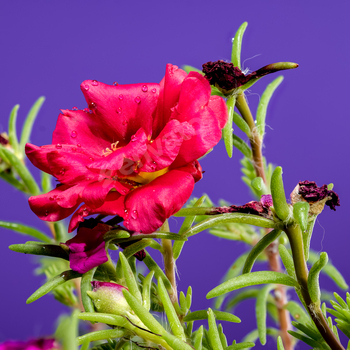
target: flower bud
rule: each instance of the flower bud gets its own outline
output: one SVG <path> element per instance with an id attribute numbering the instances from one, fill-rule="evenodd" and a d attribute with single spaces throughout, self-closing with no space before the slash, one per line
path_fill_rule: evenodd
<path id="1" fill-rule="evenodd" d="M 125 298 L 124 298 L 122 290 L 127 288 L 121 285 L 114 283 L 96 281 L 92 281 L 93 291 L 88 291 L 87 293 L 92 300 L 97 311 L 103 313 L 107 313 L 119 315 L 124 315 L 128 312 L 132 311 Z"/>

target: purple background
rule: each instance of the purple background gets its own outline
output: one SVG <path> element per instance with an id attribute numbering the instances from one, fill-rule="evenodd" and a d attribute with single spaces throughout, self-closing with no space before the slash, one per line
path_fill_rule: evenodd
<path id="1" fill-rule="evenodd" d="M 349 63 L 350 59 L 348 42 L 349 34 L 348 18 L 350 4 L 344 1 L 331 4 L 327 1 L 310 2 L 250 1 L 140 1 L 28 1 L 1 2 L 0 20 L 1 74 L 0 92 L 2 109 L 0 124 L 0 132 L 7 130 L 7 119 L 12 107 L 19 102 L 18 126 L 22 125 L 25 116 L 33 102 L 41 95 L 46 96 L 46 101 L 37 119 L 31 141 L 37 145 L 49 144 L 60 109 L 87 107 L 79 86 L 84 79 L 94 79 L 111 84 L 115 81 L 119 83 L 158 82 L 163 78 L 166 62 L 178 65 L 188 64 L 198 67 L 209 60 L 230 59 L 231 39 L 241 23 L 247 20 L 249 24 L 244 39 L 242 58 L 245 68 L 255 70 L 267 64 L 280 61 L 293 61 L 301 64 L 297 70 L 284 72 L 285 79 L 274 97 L 268 110 L 267 129 L 264 152 L 270 162 L 283 166 L 286 192 L 290 193 L 299 180 L 315 180 L 320 185 L 333 182 L 341 200 L 341 207 L 334 213 L 327 209 L 319 218 L 312 242 L 313 249 L 327 251 L 333 262 L 350 282 L 350 272 L 348 268 L 348 241 L 347 208 L 349 204 L 347 143 L 350 128 L 348 102 Z M 33 276 L 34 258 L 9 251 L 7 245 L 26 242 L 26 237 L 1 229 L 1 301 L 0 341 L 7 339 L 23 339 L 52 333 L 56 317 L 64 310 L 51 296 L 47 296 L 30 305 L 25 305 L 25 300 L 42 282 L 42 278 Z M 227 241 L 202 233 L 188 240 L 178 264 L 179 276 L 179 290 L 185 290 L 192 284 L 194 291 L 193 309 L 207 308 L 213 304 L 205 299 L 206 293 L 216 285 L 232 262 L 245 248 L 242 243 Z M 226 154 L 222 143 L 200 163 L 206 172 L 203 180 L 198 183 L 193 194 L 199 196 L 206 191 L 214 201 L 223 198 L 236 204 L 243 204 L 251 199 L 249 192 L 240 180 L 240 153 L 236 150 L 231 161 Z M 32 213 L 23 195 L 1 181 L 1 209 L 0 220 L 16 221 L 46 230 L 46 226 Z M 236 339 L 240 341 L 247 330 L 255 328 L 254 318 L 241 307 L 234 313 L 244 321 L 238 325 L 224 325 L 230 340 Z M 253 112 L 266 85 L 278 75 L 265 78 L 254 86 L 248 96 Z M 174 230 L 179 228 L 180 220 L 171 219 Z M 332 289 L 335 285 L 325 278 L 325 286 Z M 32 168 L 36 177 L 39 172 Z"/>

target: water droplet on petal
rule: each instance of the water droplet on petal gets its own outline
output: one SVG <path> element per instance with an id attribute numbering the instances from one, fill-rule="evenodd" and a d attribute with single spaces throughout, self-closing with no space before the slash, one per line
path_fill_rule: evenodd
<path id="1" fill-rule="evenodd" d="M 118 107 L 116 111 L 118 114 L 122 113 L 122 108 L 120 107 Z"/>
<path id="2" fill-rule="evenodd" d="M 56 143 L 56 148 L 59 149 L 63 148 L 62 147 L 62 145 L 58 143 L 57 145 Z"/>
<path id="3" fill-rule="evenodd" d="M 45 212 L 45 216 L 48 216 L 49 215 L 49 211 L 47 209 Z"/>
<path id="4" fill-rule="evenodd" d="M 91 156 L 90 159 L 89 157 L 90 161 L 94 161 L 94 160 Z"/>
<path id="5" fill-rule="evenodd" d="M 91 102 L 89 105 L 89 108 L 92 109 L 96 108 L 96 103 L 95 102 Z"/>
<path id="6" fill-rule="evenodd" d="M 133 100 L 138 104 L 142 101 L 141 100 L 140 96 L 135 96 L 137 97 Z"/>
<path id="7" fill-rule="evenodd" d="M 113 86 L 118 86 L 119 85 L 118 82 L 114 81 L 116 82 L 113 82 Z"/>
<path id="8" fill-rule="evenodd" d="M 78 142 L 77 147 L 79 147 L 80 149 L 81 145 L 80 142 L 79 144 Z"/>
<path id="9" fill-rule="evenodd" d="M 123 120 L 122 125 L 124 125 L 124 126 L 128 124 L 128 121 L 127 120 Z"/>
<path id="10" fill-rule="evenodd" d="M 133 210 L 132 213 L 131 217 L 134 219 L 137 219 L 138 215 L 137 210 Z"/>
<path id="11" fill-rule="evenodd" d="M 63 176 L 65 174 L 65 170 L 66 169 L 62 168 L 59 173 L 59 174 Z"/>
<path id="12" fill-rule="evenodd" d="M 91 84 L 94 86 L 97 86 L 98 84 L 97 80 L 93 80 Z"/>
<path id="13" fill-rule="evenodd" d="M 152 93 L 156 93 L 156 89 L 154 87 L 151 91 Z"/>
<path id="14" fill-rule="evenodd" d="M 85 85 L 84 88 L 87 92 L 89 89 L 89 85 Z"/>
<path id="15" fill-rule="evenodd" d="M 131 137 L 131 141 L 134 142 L 138 139 L 137 138 L 136 135 L 132 135 Z"/>
<path id="16" fill-rule="evenodd" d="M 75 106 L 71 109 L 74 110 L 78 110 L 78 107 Z"/>
<path id="17" fill-rule="evenodd" d="M 123 94 L 120 94 L 118 98 L 121 100 L 123 99 Z"/>
<path id="18" fill-rule="evenodd" d="M 142 91 L 145 92 L 149 91 L 148 90 L 148 89 L 147 85 L 143 85 L 142 87 Z"/>
<path id="19" fill-rule="evenodd" d="M 122 193 L 126 194 L 127 192 L 127 190 L 126 189 L 122 189 Z"/>
<path id="20" fill-rule="evenodd" d="M 77 136 L 77 133 L 74 129 L 71 133 L 71 137 L 74 138 L 78 137 Z"/>

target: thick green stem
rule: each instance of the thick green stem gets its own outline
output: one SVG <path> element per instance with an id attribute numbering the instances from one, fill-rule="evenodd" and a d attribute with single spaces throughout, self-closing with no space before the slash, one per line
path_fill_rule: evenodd
<path id="1" fill-rule="evenodd" d="M 172 303 L 178 302 L 177 290 L 176 279 L 176 273 L 175 275 L 176 265 L 173 256 L 172 241 L 168 239 L 162 239 L 162 252 L 164 263 L 165 269 L 165 273 L 170 282 L 172 286 L 172 290 L 168 292 Z M 162 226 L 159 230 L 163 232 L 170 232 L 168 221 L 166 220 Z"/>
<path id="2" fill-rule="evenodd" d="M 261 177 L 266 185 L 266 178 L 262 153 L 262 143 L 251 112 L 244 95 L 244 92 L 237 96 L 236 105 L 242 117 L 248 125 L 250 129 L 250 143 L 252 151 L 253 164 L 257 177 Z M 284 305 L 288 302 L 285 288 L 282 286 L 278 288 L 278 292 L 275 297 L 276 303 L 278 310 L 280 331 L 285 350 L 292 350 L 293 348 L 291 337 L 288 332 L 291 327 L 290 315 L 286 309 L 284 309 Z M 282 272 L 281 269 L 279 255 L 276 242 L 273 242 L 266 250 L 266 252 L 271 270 L 278 272 Z"/>
<path id="3" fill-rule="evenodd" d="M 264 170 L 264 166 L 262 152 L 261 148 L 262 146 L 261 140 L 255 125 L 254 119 L 248 105 L 243 93 L 238 95 L 236 105 L 242 117 L 246 122 L 251 130 L 250 143 L 252 151 L 253 159 L 253 165 L 256 172 L 256 176 L 262 178 L 265 184 L 266 182 L 266 178 Z"/>
<path id="4" fill-rule="evenodd" d="M 292 252 L 296 275 L 301 289 L 301 293 L 305 303 L 307 305 L 308 311 L 312 319 L 320 333 L 326 342 L 331 348 L 333 350 L 344 350 L 344 348 L 334 334 L 326 321 L 320 308 L 320 304 L 313 303 L 309 294 L 307 283 L 308 277 L 308 271 L 304 255 L 302 232 L 299 225 L 294 224 L 285 228 L 285 231 L 289 239 L 292 251 Z"/>

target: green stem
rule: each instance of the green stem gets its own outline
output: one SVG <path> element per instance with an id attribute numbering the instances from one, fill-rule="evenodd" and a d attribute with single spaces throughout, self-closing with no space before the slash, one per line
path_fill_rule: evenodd
<path id="1" fill-rule="evenodd" d="M 252 114 L 245 98 L 244 93 L 238 95 L 236 105 L 242 117 L 246 122 L 251 130 L 250 143 L 252 151 L 253 159 L 253 165 L 256 172 L 256 176 L 262 178 L 265 184 L 266 182 L 266 178 L 264 170 L 264 166 L 262 152 L 262 145 Z"/>
<path id="2" fill-rule="evenodd" d="M 170 298 L 172 303 L 178 302 L 177 290 L 176 281 L 175 269 L 176 269 L 175 261 L 173 257 L 172 241 L 168 239 L 163 239 L 161 240 L 163 249 L 162 253 L 164 262 L 165 269 L 165 273 L 170 282 L 172 286 L 172 290 L 170 291 L 169 292 Z M 159 230 L 163 232 L 170 232 L 168 221 L 166 220 L 162 226 Z"/>
<path id="3" fill-rule="evenodd" d="M 308 311 L 312 319 L 323 338 L 332 350 L 345 350 L 330 328 L 321 311 L 319 303 L 313 303 L 309 294 L 307 283 L 308 277 L 308 271 L 304 255 L 303 241 L 302 232 L 299 225 L 292 225 L 285 228 L 285 230 L 290 242 L 296 275 L 301 289 L 301 293 L 305 303 L 307 305 Z"/>
<path id="4" fill-rule="evenodd" d="M 262 151 L 262 142 L 255 124 L 254 119 L 243 92 L 237 96 L 236 105 L 242 117 L 248 125 L 251 131 L 249 137 L 252 153 L 252 159 L 255 172 L 257 177 L 261 177 L 266 185 L 266 179 Z M 278 310 L 279 320 L 279 325 L 285 350 L 293 350 L 293 345 L 288 331 L 291 327 L 291 323 L 288 311 L 283 308 L 287 301 L 286 289 L 282 286 L 278 287 L 279 294 L 276 293 L 275 299 Z M 266 252 L 271 270 L 278 272 L 281 272 L 280 260 L 276 241 L 269 245 Z"/>

